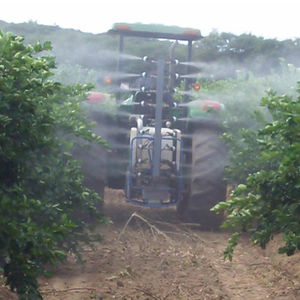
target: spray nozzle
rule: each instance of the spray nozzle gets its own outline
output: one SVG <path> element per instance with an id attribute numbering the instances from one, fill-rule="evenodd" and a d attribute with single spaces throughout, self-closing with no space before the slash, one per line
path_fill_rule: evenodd
<path id="1" fill-rule="evenodd" d="M 156 62 L 153 58 L 152 58 L 148 56 L 145 56 L 141 59 L 145 62 L 157 63 Z"/>
<path id="2" fill-rule="evenodd" d="M 179 63 L 180 63 L 178 59 L 175 59 L 171 62 L 175 65 L 179 65 Z"/>
<path id="3" fill-rule="evenodd" d="M 140 164 L 145 162 L 149 159 L 146 159 L 138 158 L 137 162 Z"/>

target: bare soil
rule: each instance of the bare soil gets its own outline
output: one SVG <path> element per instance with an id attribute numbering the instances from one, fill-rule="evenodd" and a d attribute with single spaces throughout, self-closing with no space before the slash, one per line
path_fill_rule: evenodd
<path id="1" fill-rule="evenodd" d="M 103 236 L 103 242 L 97 246 L 96 250 L 85 249 L 83 256 L 85 263 L 80 265 L 70 256 L 68 263 L 59 268 L 51 279 L 40 279 L 42 293 L 45 300 L 78 300 L 97 299 L 155 300 L 231 299 L 278 299 L 287 300 L 300 299 L 300 252 L 290 257 L 277 254 L 280 238 L 276 239 L 264 250 L 252 245 L 247 236 L 243 237 L 237 248 L 232 262 L 224 261 L 222 254 L 226 246 L 230 233 L 222 231 L 203 231 L 201 224 L 183 224 L 178 219 L 174 209 L 152 209 L 136 207 L 125 203 L 123 192 L 107 189 L 105 193 L 106 202 L 105 209 L 107 215 L 111 217 L 113 224 L 99 229 Z M 0 299 L 17 299 L 3 287 Z"/>

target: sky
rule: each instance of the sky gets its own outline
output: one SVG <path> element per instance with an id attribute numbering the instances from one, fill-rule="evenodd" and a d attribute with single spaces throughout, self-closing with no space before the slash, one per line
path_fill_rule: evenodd
<path id="1" fill-rule="evenodd" d="M 63 28 L 69 28 L 78 29 L 85 32 L 102 33 L 110 29 L 113 23 L 122 22 L 133 23 L 137 22 L 144 23 L 151 23 L 195 28 L 200 30 L 204 36 L 215 30 L 219 32 L 228 32 L 239 35 L 245 33 L 268 38 L 276 38 L 280 40 L 292 38 L 300 38 L 300 0 L 173 0 L 75 0 L 71 1 L 65 0 L 0 0 L 0 20 L 17 23 L 24 22 L 31 20 L 40 24 L 51 25 L 57 25 Z"/>

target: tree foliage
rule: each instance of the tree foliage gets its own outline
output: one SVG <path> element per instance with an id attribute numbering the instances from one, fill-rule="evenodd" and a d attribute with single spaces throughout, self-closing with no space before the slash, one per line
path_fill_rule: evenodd
<path id="1" fill-rule="evenodd" d="M 291 256 L 300 246 L 300 97 L 294 97 L 286 95 L 279 96 L 271 90 L 267 95 L 261 99 L 262 106 L 266 108 L 271 117 L 271 121 L 267 122 L 260 118 L 261 129 L 243 129 L 239 131 L 241 140 L 229 133 L 224 136 L 230 148 L 231 156 L 231 164 L 227 170 L 227 175 L 231 181 L 238 184 L 231 194 L 228 201 L 219 203 L 213 210 L 217 212 L 227 211 L 227 218 L 223 225 L 224 228 L 233 229 L 237 231 L 232 237 L 225 252 L 225 257 L 232 259 L 233 249 L 236 245 L 240 234 L 245 230 L 250 232 L 254 243 L 264 248 L 276 233 L 283 233 L 284 244 L 278 251 Z M 300 85 L 298 85 L 298 93 L 300 93 Z"/>
<path id="2" fill-rule="evenodd" d="M 65 87 L 48 79 L 54 74 L 50 71 L 55 67 L 54 57 L 44 56 L 44 52 L 51 49 L 50 42 L 25 46 L 24 39 L 9 33 L 5 34 L 0 32 L 0 162 L 1 167 L 0 176 L 0 266 L 11 289 L 16 290 L 21 299 L 42 299 L 38 290 L 37 276 L 45 273 L 45 264 L 53 264 L 66 258 L 66 251 L 78 252 L 80 241 L 92 242 L 95 236 L 85 234 L 89 226 L 83 217 L 83 213 L 88 214 L 96 221 L 104 220 L 96 209 L 96 204 L 101 200 L 96 193 L 84 187 L 82 174 L 78 162 L 73 160 L 70 151 L 74 144 L 72 137 L 76 136 L 102 144 L 101 138 L 94 135 L 86 121 L 80 105 L 89 87 L 77 85 Z"/>
<path id="3" fill-rule="evenodd" d="M 272 70 L 281 71 L 280 58 L 284 58 L 289 63 L 299 66 L 298 54 L 300 50 L 300 39 L 279 41 L 275 39 L 267 39 L 249 34 L 236 35 L 229 33 L 221 33 L 214 31 L 202 39 L 194 43 L 193 52 L 193 60 L 202 63 L 200 71 L 206 79 L 212 76 L 218 79 L 222 79 L 230 77 L 235 78 L 237 69 L 248 69 L 256 75 L 268 75 Z M 63 29 L 58 26 L 52 26 L 40 25 L 34 22 L 30 22 L 18 24 L 13 24 L 0 21 L 0 27 L 4 31 L 11 31 L 17 34 L 25 36 L 27 42 L 32 43 L 39 41 L 51 40 L 53 45 L 53 53 L 60 64 L 79 65 L 84 69 L 92 69 L 97 71 L 106 70 L 116 70 L 117 58 L 116 54 L 118 47 L 118 37 L 103 33 L 97 34 L 85 33 L 77 30 L 69 29 Z M 168 57 L 171 41 L 165 41 L 153 39 L 133 38 L 130 37 L 125 39 L 124 46 L 124 52 L 141 57 L 146 55 L 154 57 Z M 134 73 L 146 71 L 141 68 L 141 63 L 133 60 L 127 60 L 123 62 L 124 71 Z M 179 43 L 175 51 L 175 57 L 181 61 L 186 61 L 186 45 Z M 200 70 L 193 70 L 197 72 Z"/>
<path id="4" fill-rule="evenodd" d="M 260 99 L 265 96 L 266 92 L 271 90 L 279 94 L 289 94 L 295 97 L 297 96 L 297 82 L 300 78 L 300 69 L 282 59 L 281 61 L 279 73 L 275 72 L 265 76 L 257 76 L 251 72 L 241 71 L 237 71 L 235 79 L 231 78 L 220 80 L 198 80 L 201 84 L 201 89 L 198 98 L 205 100 L 210 99 L 219 101 L 225 105 L 225 109 L 223 113 L 224 126 L 227 132 L 232 134 L 239 140 L 239 131 L 244 128 L 256 130 L 263 126 L 263 120 L 258 120 L 264 118 L 271 120 L 266 108 L 260 105 Z"/>

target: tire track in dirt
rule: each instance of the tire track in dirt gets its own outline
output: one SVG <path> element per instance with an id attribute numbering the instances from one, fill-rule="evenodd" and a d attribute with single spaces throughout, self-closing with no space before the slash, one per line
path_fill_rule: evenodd
<path id="1" fill-rule="evenodd" d="M 299 253 L 291 257 L 285 257 L 278 255 L 274 249 L 278 244 L 263 250 L 253 246 L 245 237 L 241 238 L 241 243 L 237 246 L 233 262 L 224 261 L 222 255 L 227 243 L 230 234 L 225 232 L 215 232 L 203 231 L 199 225 L 183 224 L 179 221 L 173 209 L 151 209 L 135 207 L 125 203 L 123 193 L 119 191 L 106 190 L 107 199 L 106 214 L 113 219 L 114 224 L 106 227 L 100 227 L 99 231 L 103 234 L 103 242 L 97 246 L 96 252 L 86 248 L 82 256 L 86 262 L 82 265 L 76 263 L 73 257 L 70 257 L 69 262 L 55 270 L 53 278 L 47 279 L 40 278 L 41 288 L 45 300 L 86 300 L 90 299 L 105 300 L 111 299 L 134 300 L 210 300 L 245 299 L 249 300 L 268 299 L 293 300 L 300 299 L 300 258 Z M 126 228 L 125 224 L 134 212 L 143 218 L 133 217 Z"/>
<path id="2" fill-rule="evenodd" d="M 293 300 L 300 299 L 299 281 L 300 275 L 298 254 L 289 258 L 276 255 L 275 251 L 262 250 L 253 246 L 244 236 L 236 250 L 233 262 L 224 261 L 222 255 L 227 243 L 230 234 L 225 232 L 217 232 L 201 231 L 201 226 L 180 223 L 173 209 L 151 209 L 135 207 L 125 203 L 123 193 L 119 191 L 106 190 L 109 201 L 106 206 L 106 214 L 113 218 L 114 224 L 106 228 L 99 228 L 105 239 L 95 252 L 88 250 L 84 253 L 85 265 L 79 266 L 72 262 L 56 273 L 55 277 L 46 282 L 41 282 L 45 300 L 63 299 L 68 300 L 97 299 L 140 299 L 172 300 L 179 299 L 188 300 L 209 299 L 245 299 L 249 300 L 268 299 Z M 125 228 L 125 224 L 135 211 L 136 215 Z M 291 273 L 286 267 L 290 268 L 291 263 L 294 267 Z"/>
<path id="3" fill-rule="evenodd" d="M 221 255 L 225 248 L 227 242 L 224 238 L 224 234 L 220 233 L 202 233 L 201 236 L 206 245 L 203 250 L 207 257 L 210 257 L 213 267 L 218 272 L 218 277 L 230 299 L 251 299 L 255 300 L 264 299 L 273 299 L 292 300 L 300 299 L 300 284 L 299 279 L 288 273 L 283 269 L 278 266 L 277 262 L 272 261 L 272 258 L 265 253 L 267 252 L 252 245 L 246 237 L 242 238 L 239 245 L 236 249 L 232 262 L 224 261 Z M 299 254 L 289 259 L 299 262 Z"/>
<path id="4" fill-rule="evenodd" d="M 291 257 L 287 257 L 276 253 L 279 247 L 278 243 L 271 243 L 267 250 L 263 250 L 253 245 L 246 236 L 242 237 L 240 243 L 236 248 L 233 262 L 224 261 L 222 254 L 226 246 L 230 234 L 223 232 L 211 232 L 196 230 L 190 230 L 176 219 L 174 212 L 164 211 L 155 212 L 155 213 L 144 210 L 141 213 L 154 221 L 160 228 L 162 223 L 156 220 L 164 220 L 171 228 L 171 232 L 190 245 L 192 251 L 201 253 L 202 259 L 200 263 L 206 265 L 205 270 L 205 274 L 212 273 L 217 278 L 214 282 L 213 287 L 217 283 L 219 287 L 223 292 L 223 296 L 232 299 L 239 299 L 243 298 L 248 299 L 300 299 L 300 257 L 299 253 Z M 289 266 L 292 264 L 294 267 L 292 271 Z"/>

